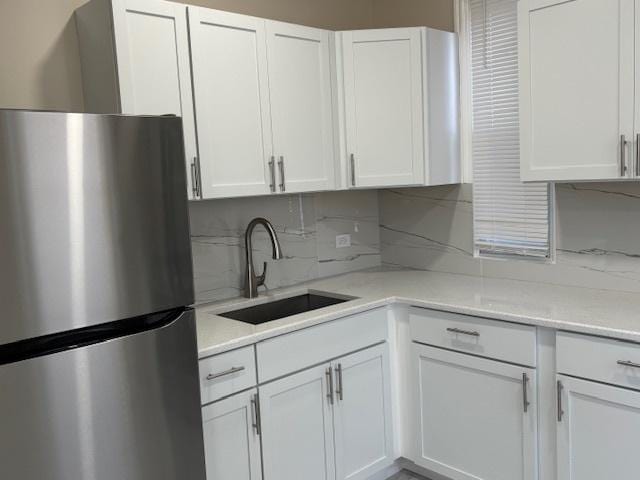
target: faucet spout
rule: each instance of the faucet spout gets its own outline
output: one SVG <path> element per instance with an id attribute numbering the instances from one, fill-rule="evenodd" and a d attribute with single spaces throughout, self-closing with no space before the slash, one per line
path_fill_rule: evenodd
<path id="1" fill-rule="evenodd" d="M 267 264 L 265 261 L 262 275 L 256 275 L 253 263 L 252 240 L 253 231 L 257 225 L 262 225 L 269 235 L 272 246 L 272 256 L 275 261 L 283 258 L 282 250 L 275 230 L 272 225 L 268 220 L 259 217 L 252 220 L 247 227 L 245 234 L 246 260 L 246 270 L 244 296 L 247 298 L 254 298 L 258 296 L 258 287 L 264 284 L 267 268 Z"/>

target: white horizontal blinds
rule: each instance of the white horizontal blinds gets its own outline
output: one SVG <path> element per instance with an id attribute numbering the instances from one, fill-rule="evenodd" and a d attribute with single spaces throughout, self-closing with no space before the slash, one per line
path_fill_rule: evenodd
<path id="1" fill-rule="evenodd" d="M 517 29 L 517 0 L 468 0 L 470 9 L 473 127 L 472 131 L 474 234 L 476 252 L 480 254 L 501 254 L 523 256 L 548 257 L 550 253 L 549 240 L 549 192 L 547 184 L 524 184 L 520 181 L 519 162 L 518 62 Z"/>

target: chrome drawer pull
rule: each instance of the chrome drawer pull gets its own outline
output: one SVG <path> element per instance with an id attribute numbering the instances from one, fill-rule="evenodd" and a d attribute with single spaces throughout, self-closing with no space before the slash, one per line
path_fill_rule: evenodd
<path id="1" fill-rule="evenodd" d="M 631 361 L 625 360 L 626 361 L 620 360 L 616 363 L 622 366 L 636 368 L 640 368 L 640 363 L 636 363 Z"/>
<path id="2" fill-rule="evenodd" d="M 254 394 L 251 398 L 252 424 L 252 426 L 255 430 L 256 435 L 261 436 L 261 423 L 260 412 L 259 399 L 258 394 Z"/>
<path id="3" fill-rule="evenodd" d="M 245 370 L 245 366 L 240 366 L 238 367 L 233 367 L 228 370 L 222 372 L 216 373 L 212 373 L 207 375 L 206 380 L 213 380 L 222 377 L 234 374 Z"/>
<path id="4" fill-rule="evenodd" d="M 522 373 L 522 383 L 523 405 L 523 409 L 525 413 L 527 413 L 530 403 L 528 399 L 528 385 L 529 379 L 526 373 Z"/>
<path id="5" fill-rule="evenodd" d="M 564 387 L 562 383 L 559 379 L 557 382 L 557 420 L 558 422 L 562 422 L 563 415 L 564 413 L 562 405 L 562 392 Z"/>
<path id="6" fill-rule="evenodd" d="M 276 192 L 276 188 L 275 167 L 275 157 L 271 156 L 269 162 L 268 162 L 270 174 L 270 190 L 272 193 Z"/>
<path id="7" fill-rule="evenodd" d="M 343 399 L 343 389 L 342 370 L 342 366 L 343 365 L 339 364 L 336 366 L 337 380 L 337 387 L 336 392 L 338 399 L 342 401 Z"/>
<path id="8" fill-rule="evenodd" d="M 479 337 L 480 333 L 476 331 L 465 330 L 457 328 L 447 328 L 446 330 L 449 332 L 466 335 L 475 337 Z"/>
<path id="9" fill-rule="evenodd" d="M 285 171 L 284 161 L 284 157 L 280 155 L 278 162 L 279 169 L 280 173 L 280 182 L 279 186 L 281 192 L 285 192 L 286 188 Z"/>
<path id="10" fill-rule="evenodd" d="M 331 405 L 335 404 L 334 403 L 334 398 L 333 375 L 333 370 L 331 366 L 329 366 L 326 370 L 325 372 L 327 384 L 327 397 Z"/>
<path id="11" fill-rule="evenodd" d="M 627 173 L 626 154 L 626 150 L 628 142 L 626 139 L 625 135 L 621 135 L 620 140 L 620 176 L 625 177 Z"/>

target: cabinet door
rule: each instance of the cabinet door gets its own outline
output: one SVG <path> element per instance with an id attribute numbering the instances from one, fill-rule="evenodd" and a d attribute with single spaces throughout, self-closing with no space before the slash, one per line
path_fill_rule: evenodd
<path id="1" fill-rule="evenodd" d="M 260 387 L 260 397 L 262 429 L 263 463 L 265 480 L 329 480 L 335 477 L 333 435 L 331 402 L 327 395 L 331 388 L 327 373 L 329 366 L 323 365 L 289 376 Z"/>
<path id="2" fill-rule="evenodd" d="M 265 28 L 265 21 L 258 18 L 189 6 L 189 16 L 193 65 L 193 74 L 203 196 L 208 198 L 266 194 L 270 192 L 271 178 L 269 168 L 269 159 L 272 154 Z"/>
<path id="3" fill-rule="evenodd" d="M 370 30 L 342 32 L 343 49 L 344 89 L 348 156 L 351 163 L 349 167 L 351 177 L 347 183 L 352 186 L 367 187 L 424 184 L 424 137 L 421 32 L 419 28 L 402 28 L 398 29 Z"/>
<path id="4" fill-rule="evenodd" d="M 605 478 L 616 479 L 636 479 L 640 470 L 640 457 L 636 449 L 640 442 L 640 392 L 610 386 L 563 376 L 557 376 L 562 387 L 560 408 L 564 411 L 562 418 L 558 423 L 557 437 L 558 453 L 558 480 L 600 480 Z"/>
<path id="5" fill-rule="evenodd" d="M 393 439 L 388 345 L 385 343 L 356 353 L 340 359 L 334 362 L 336 400 L 334 414 L 336 453 L 336 479 L 341 480 L 354 480 L 365 479 L 389 465 L 393 462 Z"/>
<path id="6" fill-rule="evenodd" d="M 271 21 L 267 21 L 267 37 L 270 93 L 274 152 L 278 161 L 279 189 L 288 192 L 300 192 L 331 189 L 335 186 L 333 139 L 329 31 Z"/>
<path id="7" fill-rule="evenodd" d="M 417 376 L 419 416 L 419 448 L 417 464 L 455 480 L 532 480 L 536 478 L 536 379 L 535 370 L 426 346 L 413 344 L 413 352 Z"/>
<path id="8" fill-rule="evenodd" d="M 158 0 L 113 0 L 113 21 L 119 83 L 121 110 L 123 114 L 142 115 L 151 115 L 174 114 L 182 117 L 187 168 L 192 169 L 192 164 L 197 167 L 197 152 L 193 105 L 186 11 L 186 6 Z M 195 179 L 195 171 L 191 172 L 188 177 L 188 189 L 190 198 L 198 197 Z"/>
<path id="9" fill-rule="evenodd" d="M 257 428 L 257 413 L 256 409 L 257 393 L 254 389 L 205 406 L 202 410 L 207 479 L 212 480 L 230 479 L 237 480 L 261 480 L 260 441 Z"/>
<path id="10" fill-rule="evenodd" d="M 519 2 L 521 161 L 521 179 L 526 180 L 585 180 L 614 179 L 626 176 L 622 166 L 623 159 L 630 166 L 631 143 L 623 146 L 621 135 L 632 143 L 634 112 L 634 0 L 525 0 Z"/>

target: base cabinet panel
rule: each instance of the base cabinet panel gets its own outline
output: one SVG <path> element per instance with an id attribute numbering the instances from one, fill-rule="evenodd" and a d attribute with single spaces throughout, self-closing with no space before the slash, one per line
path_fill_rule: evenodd
<path id="1" fill-rule="evenodd" d="M 261 480 L 260 441 L 256 424 L 256 407 L 257 391 L 253 389 L 206 406 L 202 408 L 207 480 L 231 479 L 236 480 Z"/>
<path id="2" fill-rule="evenodd" d="M 331 386 L 327 376 L 328 364 L 301 372 L 260 387 L 260 404 L 261 408 L 264 480 L 332 480 L 335 474 L 331 403 L 327 395 Z"/>
<path id="3" fill-rule="evenodd" d="M 560 388 L 562 417 L 558 424 L 557 436 L 558 452 L 558 480 L 574 480 L 633 479 L 638 478 L 640 470 L 640 456 L 637 449 L 640 444 L 640 392 L 559 375 L 558 380 Z"/>
<path id="4" fill-rule="evenodd" d="M 536 476 L 536 427 L 537 419 L 535 370 L 416 344 L 413 344 L 413 353 L 418 385 L 419 431 L 417 464 L 455 480 L 534 480 Z"/>
<path id="5" fill-rule="evenodd" d="M 393 462 L 393 442 L 388 345 L 385 343 L 339 359 L 334 362 L 334 370 L 336 374 L 336 400 L 334 412 L 334 418 L 336 445 L 336 479 L 341 480 L 357 480 L 369 478 L 373 473 L 381 470 Z"/>

